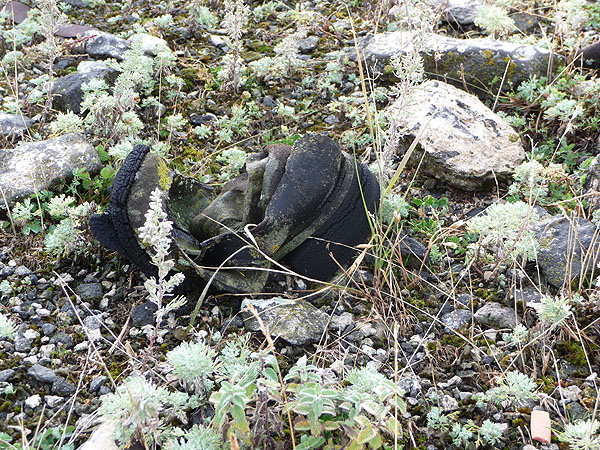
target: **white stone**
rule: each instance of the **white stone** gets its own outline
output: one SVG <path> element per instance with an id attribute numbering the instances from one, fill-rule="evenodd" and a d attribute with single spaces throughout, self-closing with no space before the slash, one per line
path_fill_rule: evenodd
<path id="1" fill-rule="evenodd" d="M 42 401 L 40 395 L 36 394 L 29 397 L 25 400 L 25 405 L 31 409 L 35 409 L 40 406 Z"/>
<path id="2" fill-rule="evenodd" d="M 42 356 L 47 358 L 51 358 L 53 351 L 54 353 L 55 348 L 55 344 L 49 344 L 40 346 L 40 351 L 39 351 Z"/>
<path id="3" fill-rule="evenodd" d="M 392 116 L 392 126 L 407 134 L 397 140 L 399 149 L 406 149 L 424 126 L 424 131 L 409 163 L 414 166 L 419 166 L 421 173 L 437 178 L 451 185 L 467 190 L 477 190 L 487 187 L 494 188 L 496 180 L 506 180 L 513 174 L 514 170 L 525 158 L 525 153 L 518 135 L 512 127 L 474 96 L 443 82 L 430 81 L 414 89 L 405 103 L 401 98 L 388 109 Z"/>
<path id="4" fill-rule="evenodd" d="M 139 33 L 130 37 L 127 41 L 131 47 L 136 40 L 141 42 L 141 47 L 145 54 L 151 56 L 155 56 L 159 51 L 164 50 L 171 52 L 166 41 L 164 39 L 145 33 Z"/>
<path id="5" fill-rule="evenodd" d="M 61 404 L 64 400 L 64 398 L 59 396 L 49 395 L 44 396 L 44 400 L 46 404 L 49 408 L 53 408 Z"/>
<path id="6" fill-rule="evenodd" d="M 33 341 L 37 339 L 40 335 L 36 330 L 32 329 L 28 329 L 24 331 L 23 336 L 28 339 Z"/>
<path id="7" fill-rule="evenodd" d="M 118 450 L 118 448 L 114 441 L 114 438 L 116 423 L 112 421 L 108 421 L 101 424 L 92 434 L 89 440 L 82 445 L 78 450 L 96 450 L 100 449 L 105 450 Z"/>

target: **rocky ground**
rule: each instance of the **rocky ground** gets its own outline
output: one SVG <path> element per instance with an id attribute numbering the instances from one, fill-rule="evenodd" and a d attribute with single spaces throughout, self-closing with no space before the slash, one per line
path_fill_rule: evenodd
<path id="1" fill-rule="evenodd" d="M 36 435 L 45 448 L 78 448 L 100 422 L 97 412 L 103 395 L 111 393 L 133 372 L 170 386 L 164 355 L 182 342 L 202 339 L 217 350 L 249 331 L 252 349 L 270 349 L 284 374 L 305 356 L 341 384 L 350 369 L 370 366 L 402 388 L 406 411 L 398 414 L 402 432 L 382 435 L 384 448 L 570 448 L 558 435 L 572 423 L 598 420 L 599 322 L 597 215 L 600 81 L 600 51 L 592 45 L 600 28 L 600 8 L 593 2 L 509 2 L 512 25 L 494 27 L 475 14 L 483 2 L 268 2 L 252 2 L 237 41 L 227 34 L 227 9 L 219 2 L 90 2 L 69 0 L 56 6 L 50 0 L 33 4 L 7 3 L 2 28 L 0 99 L 0 190 L 3 204 L 0 237 L 0 312 L 15 324 L 16 334 L 0 341 L 0 440 L 0 448 L 29 448 Z M 214 289 L 189 293 L 186 305 L 166 318 L 153 342 L 154 310 L 139 270 L 127 260 L 100 245 L 87 227 L 89 215 L 107 207 L 112 180 L 130 146 L 142 140 L 166 157 L 173 169 L 217 188 L 245 169 L 234 161 L 232 149 L 252 154 L 271 142 L 291 144 L 310 131 L 326 133 L 378 173 L 384 199 L 361 264 L 327 284 L 282 274 L 271 275 L 266 292 L 236 295 Z M 552 420 L 552 443 L 542 443 L 529 423 L 534 410 L 548 411 Z M 288 429 L 259 444 L 249 438 L 248 448 L 292 448 Z M 54 214 L 50 204 L 61 195 L 74 197 L 69 213 Z M 509 209 L 487 214 L 486 207 L 519 201 L 528 211 L 520 215 Z M 471 428 L 473 437 L 460 442 L 450 432 L 455 422 Z M 532 393 L 506 378 L 517 371 L 535 383 Z M 495 423 L 501 437 L 490 444 L 481 428 L 486 421 Z M 598 429 L 592 426 L 588 448 L 600 448 Z M 200 415 L 209 419 L 216 414 L 207 401 Z M 473 394 L 495 391 L 481 404 Z M 104 80 L 106 87 L 89 88 L 93 81 Z M 477 228 L 471 218 L 490 218 Z M 85 212 L 73 212 L 73 207 L 86 204 Z M 573 56 L 584 47 L 584 60 Z"/>

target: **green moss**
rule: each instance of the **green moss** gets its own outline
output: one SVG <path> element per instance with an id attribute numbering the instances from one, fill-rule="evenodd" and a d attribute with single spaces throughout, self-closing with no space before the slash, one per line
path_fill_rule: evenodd
<path id="1" fill-rule="evenodd" d="M 584 366 L 587 364 L 585 351 L 579 342 L 566 341 L 562 341 L 557 344 L 557 351 L 559 355 L 569 362 L 575 365 L 580 366 Z"/>

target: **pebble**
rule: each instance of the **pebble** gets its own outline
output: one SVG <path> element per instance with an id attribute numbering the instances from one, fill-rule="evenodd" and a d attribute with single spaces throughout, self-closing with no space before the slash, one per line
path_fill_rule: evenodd
<path id="1" fill-rule="evenodd" d="M 15 371 L 12 369 L 3 369 L 5 370 L 0 371 L 0 382 L 6 382 L 15 375 Z"/>
<path id="2" fill-rule="evenodd" d="M 47 406 L 52 409 L 64 402 L 64 398 L 59 396 L 51 395 L 47 395 L 43 398 Z"/>
<path id="3" fill-rule="evenodd" d="M 339 315 L 333 315 L 330 319 L 329 328 L 341 333 L 341 332 L 354 323 L 354 315 L 348 312 L 344 312 Z"/>
<path id="4" fill-rule="evenodd" d="M 25 399 L 25 404 L 28 408 L 32 409 L 36 409 L 37 408 L 41 405 L 42 401 L 41 397 L 39 394 L 35 394 Z"/>
<path id="5" fill-rule="evenodd" d="M 102 375 L 97 377 L 93 380 L 92 381 L 89 386 L 89 391 L 93 393 L 97 392 L 106 382 L 109 378 L 106 376 Z"/>
<path id="6" fill-rule="evenodd" d="M 77 390 L 76 387 L 63 378 L 58 376 L 56 380 L 52 384 L 52 392 L 56 394 L 66 396 L 74 394 Z"/>
<path id="7" fill-rule="evenodd" d="M 53 383 L 58 380 L 59 377 L 55 374 L 55 371 L 46 367 L 42 366 L 38 364 L 34 364 L 28 371 L 28 375 L 32 377 L 39 382 L 44 383 Z"/>

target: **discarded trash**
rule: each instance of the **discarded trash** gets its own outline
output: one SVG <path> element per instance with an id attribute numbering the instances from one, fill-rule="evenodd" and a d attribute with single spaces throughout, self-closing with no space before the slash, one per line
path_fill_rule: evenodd
<path id="1" fill-rule="evenodd" d="M 152 190 L 159 186 L 165 193 L 165 207 L 174 225 L 172 253 L 178 259 L 178 270 L 194 273 L 221 289 L 236 292 L 259 292 L 264 287 L 270 270 L 281 270 L 278 263 L 303 276 L 324 281 L 332 277 L 340 268 L 348 265 L 357 253 L 353 247 L 367 239 L 371 231 L 368 214 L 376 211 L 379 205 L 379 185 L 374 175 L 364 166 L 342 151 L 338 144 L 325 136 L 310 134 L 297 141 L 293 147 L 279 144 L 269 146 L 260 153 L 249 155 L 244 173 L 225 185 L 219 196 L 213 188 L 196 180 L 170 173 L 166 163 L 146 146 L 136 146 L 128 156 L 115 178 L 108 208 L 103 214 L 94 215 L 90 221 L 91 230 L 101 243 L 129 258 L 148 276 L 155 276 L 156 270 L 137 236 L 137 229 L 142 226 Z"/>

